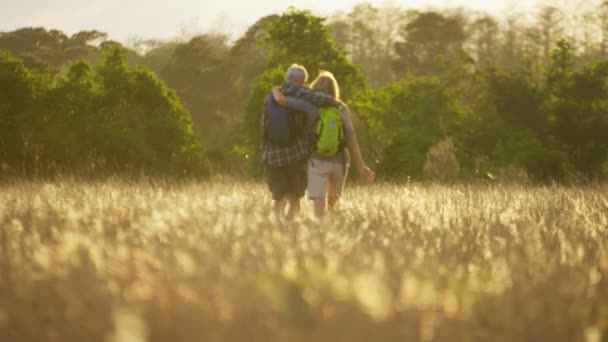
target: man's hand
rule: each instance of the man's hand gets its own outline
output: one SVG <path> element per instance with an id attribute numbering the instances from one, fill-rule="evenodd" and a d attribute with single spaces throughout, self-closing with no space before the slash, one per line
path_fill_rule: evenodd
<path id="1" fill-rule="evenodd" d="M 374 181 L 375 179 L 375 172 L 366 166 L 364 165 L 363 165 L 359 168 L 359 172 L 360 176 L 368 182 L 370 183 Z"/>

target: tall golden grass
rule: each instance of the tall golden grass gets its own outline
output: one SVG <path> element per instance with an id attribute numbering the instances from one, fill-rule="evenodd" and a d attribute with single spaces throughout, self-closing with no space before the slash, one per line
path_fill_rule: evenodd
<path id="1" fill-rule="evenodd" d="M 332 213 L 322 225 L 305 214 L 289 224 L 276 223 L 269 214 L 270 199 L 263 185 L 233 182 L 176 184 L 149 182 L 133 183 L 116 181 L 93 183 L 66 181 L 54 183 L 29 182 L 0 185 L 0 341 L 101 341 L 106 342 L 175 341 L 572 341 L 599 342 L 608 340 L 608 187 L 587 188 L 499 186 L 379 185 L 363 188 L 353 187 L 346 192 L 341 211 Z"/>

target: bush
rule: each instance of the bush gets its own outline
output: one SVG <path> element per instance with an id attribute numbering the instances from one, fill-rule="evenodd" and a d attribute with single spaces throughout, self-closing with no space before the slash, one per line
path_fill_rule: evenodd
<path id="1" fill-rule="evenodd" d="M 456 156 L 454 144 L 451 138 L 444 138 L 431 147 L 427 153 L 423 169 L 423 174 L 424 178 L 431 180 L 445 181 L 450 180 L 455 180 L 458 176 L 460 168 Z"/>
<path id="2" fill-rule="evenodd" d="M 46 167 L 47 173 L 89 173 L 100 175 L 106 173 L 135 173 L 204 175 L 207 169 L 203 150 L 193 131 L 191 116 L 183 107 L 174 92 L 170 89 L 152 73 L 144 68 L 129 70 L 124 52 L 121 47 L 110 45 L 104 52 L 104 60 L 95 69 L 85 62 L 77 62 L 71 65 L 61 74 L 55 77 L 30 71 L 18 60 L 6 55 L 0 56 L 0 84 L 6 97 L 0 96 L 0 131 L 1 135 L 0 164 L 24 174 L 38 171 L 39 164 Z"/>
<path id="3" fill-rule="evenodd" d="M 6 163 L 14 168 L 21 168 L 23 161 L 23 156 L 27 153 L 26 149 L 34 124 L 32 114 L 36 97 L 35 82 L 33 73 L 24 66 L 22 61 L 7 54 L 0 52 L 0 164 Z"/>
<path id="4" fill-rule="evenodd" d="M 383 159 L 380 165 L 379 173 L 383 175 L 392 178 L 398 178 L 411 177 L 417 179 L 421 178 L 424 165 L 426 159 L 425 152 L 429 150 L 433 143 L 433 137 L 426 132 L 413 129 L 404 129 L 399 130 L 401 134 L 394 137 L 391 144 L 383 150 Z"/>
<path id="5" fill-rule="evenodd" d="M 426 153 L 440 137 L 456 135 L 468 115 L 467 111 L 451 94 L 452 90 L 437 78 L 416 77 L 409 75 L 398 83 L 393 84 L 372 93 L 372 98 L 364 113 L 364 117 L 367 121 L 372 133 L 370 139 L 380 145 L 378 149 L 382 152 L 380 172 L 391 177 L 400 177 L 407 176 L 417 178 L 422 177 L 424 165 L 427 158 Z"/>
<path id="6" fill-rule="evenodd" d="M 512 167 L 525 169 L 530 178 L 537 181 L 557 180 L 564 179 L 565 175 L 565 168 L 568 163 L 568 159 L 565 153 L 546 148 L 542 143 L 531 131 L 523 129 L 512 129 L 501 138 L 494 152 L 493 158 L 499 167 Z"/>

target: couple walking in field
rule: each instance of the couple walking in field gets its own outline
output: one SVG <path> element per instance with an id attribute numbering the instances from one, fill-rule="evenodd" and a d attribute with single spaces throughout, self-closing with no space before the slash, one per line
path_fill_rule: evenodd
<path id="1" fill-rule="evenodd" d="M 308 80 L 308 74 L 305 68 L 294 64 L 286 71 L 284 84 L 273 88 L 271 94 L 266 98 L 262 119 L 262 136 L 263 158 L 267 173 L 269 189 L 273 199 L 273 211 L 277 217 L 282 218 L 287 207 L 287 219 L 293 219 L 300 211 L 300 203 L 306 192 L 314 204 L 314 213 L 319 220 L 324 217 L 328 207 L 331 209 L 337 206 L 344 187 L 351 159 L 347 146 L 352 154 L 361 176 L 370 183 L 374 180 L 375 174 L 363 161 L 348 107 L 340 99 L 339 85 L 331 73 L 324 71 L 311 83 L 310 88 L 305 86 Z"/>

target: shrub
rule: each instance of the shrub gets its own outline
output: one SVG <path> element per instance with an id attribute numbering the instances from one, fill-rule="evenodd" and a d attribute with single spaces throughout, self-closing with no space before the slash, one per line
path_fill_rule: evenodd
<path id="1" fill-rule="evenodd" d="M 563 179 L 565 175 L 565 168 L 568 163 L 567 155 L 562 152 L 546 148 L 543 144 L 531 131 L 523 129 L 512 129 L 501 138 L 494 152 L 494 159 L 499 167 L 512 167 L 525 169 L 527 173 L 532 180 L 540 181 L 555 180 Z"/>
<path id="2" fill-rule="evenodd" d="M 21 174 L 37 172 L 40 163 L 50 175 L 59 172 L 93 174 L 114 173 L 179 174 L 202 175 L 207 172 L 204 151 L 193 131 L 191 115 L 181 104 L 175 93 L 146 68 L 128 69 L 124 49 L 110 44 L 104 51 L 104 59 L 95 69 L 86 62 L 76 62 L 66 68 L 64 72 L 54 77 L 26 69 L 19 60 L 4 54 L 0 56 L 0 88 L 5 96 L 0 95 L 0 164 Z"/>
<path id="3" fill-rule="evenodd" d="M 456 179 L 459 173 L 459 163 L 456 157 L 456 150 L 453 142 L 451 138 L 444 138 L 431 147 L 427 153 L 423 169 L 423 177 L 430 180 L 444 181 Z"/>
<path id="4" fill-rule="evenodd" d="M 391 177 L 400 177 L 407 176 L 418 178 L 422 176 L 425 162 L 427 158 L 426 153 L 437 140 L 444 136 L 450 136 L 458 132 L 468 114 L 459 101 L 452 96 L 450 88 L 437 78 L 427 77 L 416 77 L 409 75 L 399 82 L 373 92 L 371 103 L 367 106 L 364 118 L 368 121 L 373 133 L 371 140 L 385 144 L 379 147 L 382 152 L 381 172 Z"/>

